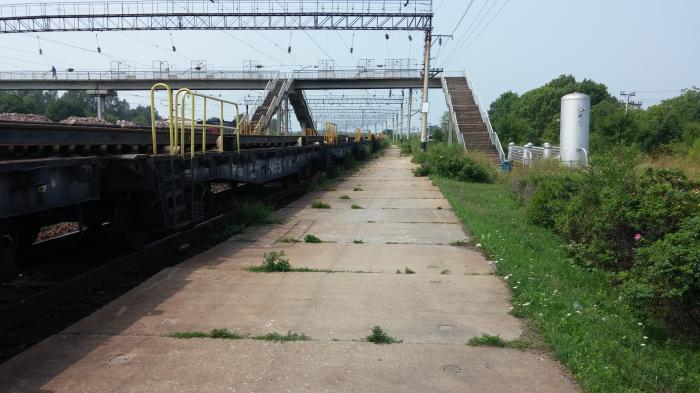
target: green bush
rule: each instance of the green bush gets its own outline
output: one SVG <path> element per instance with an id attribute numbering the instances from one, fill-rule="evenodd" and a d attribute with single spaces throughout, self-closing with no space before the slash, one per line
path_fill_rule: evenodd
<path id="1" fill-rule="evenodd" d="M 461 146 L 456 145 L 450 146 L 443 144 L 434 144 L 429 146 L 427 153 L 414 153 L 413 157 L 413 161 L 422 165 L 413 172 L 417 176 L 436 175 L 442 177 L 463 181 L 474 182 L 490 182 L 492 178 L 491 170 L 484 164 L 465 154 Z"/>
<path id="2" fill-rule="evenodd" d="M 700 214 L 683 220 L 678 231 L 670 233 L 648 246 L 639 250 L 634 268 L 620 276 L 624 279 L 623 290 L 633 301 L 678 326 L 691 327 L 700 320 Z"/>
<path id="3" fill-rule="evenodd" d="M 698 302 L 700 282 L 700 252 L 697 245 L 700 209 L 700 183 L 690 180 L 681 171 L 662 169 L 639 169 L 639 156 L 633 149 L 619 149 L 596 158 L 590 167 L 576 170 L 563 167 L 534 168 L 511 178 L 511 185 L 525 208 L 530 221 L 553 229 L 569 242 L 567 250 L 576 263 L 584 267 L 608 270 L 616 273 L 611 276 L 623 285 L 627 294 L 636 301 L 642 311 L 648 311 L 678 325 L 690 325 L 686 321 L 697 321 L 689 328 L 700 329 Z"/>

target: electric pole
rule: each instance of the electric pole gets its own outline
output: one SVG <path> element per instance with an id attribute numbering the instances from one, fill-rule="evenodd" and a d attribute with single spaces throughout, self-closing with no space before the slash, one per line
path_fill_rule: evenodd
<path id="1" fill-rule="evenodd" d="M 432 32 L 430 27 L 425 33 L 424 63 L 423 66 L 423 80 L 422 103 L 420 117 L 420 139 L 421 143 L 420 146 L 422 151 L 426 151 L 428 142 L 428 131 L 427 126 L 428 122 L 429 102 L 428 98 L 429 84 L 431 38 Z"/>
<path id="2" fill-rule="evenodd" d="M 409 89 L 408 102 L 408 111 L 407 128 L 408 138 L 410 139 L 411 135 L 412 119 L 412 113 L 413 93 L 413 88 Z"/>
<path id="3" fill-rule="evenodd" d="M 633 91 L 629 92 L 621 91 L 620 94 L 621 96 L 625 97 L 625 114 L 627 114 L 630 106 L 639 108 L 640 106 L 641 108 L 642 102 L 640 101 L 632 101 L 629 99 L 636 96 L 636 92 Z"/>

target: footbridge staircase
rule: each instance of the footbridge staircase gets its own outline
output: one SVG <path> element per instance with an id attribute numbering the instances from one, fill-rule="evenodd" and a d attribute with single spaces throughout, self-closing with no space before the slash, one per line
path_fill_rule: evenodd
<path id="1" fill-rule="evenodd" d="M 505 157 L 498 135 L 494 132 L 489 119 L 487 110 L 481 104 L 478 96 L 474 92 L 473 86 L 466 72 L 463 76 L 447 77 L 442 77 L 442 85 L 454 130 L 459 141 L 464 147 L 466 152 L 477 151 L 485 155 L 493 165 L 501 165 Z"/>
<path id="2" fill-rule="evenodd" d="M 302 129 L 314 128 L 314 123 L 309 106 L 306 101 L 303 91 L 293 87 L 293 78 L 282 79 L 275 76 L 267 85 L 254 105 L 253 113 L 249 121 L 251 134 L 266 134 L 272 118 L 280 109 L 287 98 L 288 98 Z"/>

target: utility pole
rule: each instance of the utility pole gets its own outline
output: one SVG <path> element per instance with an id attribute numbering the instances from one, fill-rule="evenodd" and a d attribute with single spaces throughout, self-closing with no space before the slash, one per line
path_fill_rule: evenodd
<path id="1" fill-rule="evenodd" d="M 410 140 L 411 135 L 412 119 L 412 112 L 413 92 L 413 88 L 409 89 L 408 104 L 408 112 L 407 127 L 407 131 L 408 137 Z"/>
<path id="2" fill-rule="evenodd" d="M 399 115 L 399 121 L 400 119 L 399 126 L 400 132 L 399 132 L 401 135 L 401 139 L 405 138 L 404 137 L 403 120 L 403 101 L 401 101 L 401 115 Z M 403 96 L 403 90 L 401 93 L 401 96 Z"/>
<path id="3" fill-rule="evenodd" d="M 421 143 L 420 146 L 422 151 L 426 151 L 428 142 L 428 131 L 427 126 L 428 122 L 429 104 L 428 96 L 429 86 L 429 82 L 431 39 L 432 32 L 430 26 L 425 32 L 424 62 L 423 69 L 423 83 L 422 98 L 420 132 Z"/>
<path id="4" fill-rule="evenodd" d="M 636 92 L 633 91 L 629 92 L 622 91 L 621 90 L 620 95 L 626 97 L 625 102 L 625 114 L 627 114 L 630 106 L 637 107 L 641 107 L 642 103 L 641 101 L 630 101 L 630 98 L 636 96 Z"/>
<path id="5" fill-rule="evenodd" d="M 402 140 L 404 137 L 404 130 L 403 126 L 404 122 L 404 105 L 403 100 L 404 96 L 404 92 L 402 89 L 402 100 L 400 106 L 400 132 Z"/>

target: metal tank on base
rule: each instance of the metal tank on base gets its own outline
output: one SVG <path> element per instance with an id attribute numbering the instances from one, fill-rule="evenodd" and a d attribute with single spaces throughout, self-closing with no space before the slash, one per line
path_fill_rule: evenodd
<path id="1" fill-rule="evenodd" d="M 580 93 L 572 93 L 566 95 L 561 98 L 560 131 L 560 158 L 566 165 L 575 166 L 586 165 L 588 160 L 590 118 L 590 96 Z"/>

